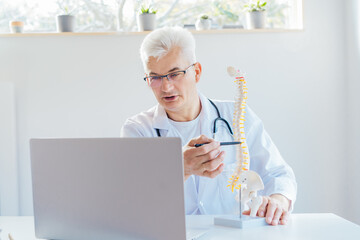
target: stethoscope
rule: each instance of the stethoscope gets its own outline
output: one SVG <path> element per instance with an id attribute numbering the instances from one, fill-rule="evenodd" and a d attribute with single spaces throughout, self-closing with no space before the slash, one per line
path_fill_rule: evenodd
<path id="1" fill-rule="evenodd" d="M 208 99 L 211 104 L 215 109 L 218 117 L 214 120 L 213 132 L 213 138 L 215 138 L 215 135 L 217 131 L 217 123 L 218 121 L 222 121 L 226 124 L 227 128 L 231 135 L 233 135 L 233 132 L 230 126 L 230 125 L 226 119 L 222 118 L 218 109 L 216 105 L 209 99 Z M 155 129 L 158 137 L 161 137 L 160 129 L 156 128 Z"/>

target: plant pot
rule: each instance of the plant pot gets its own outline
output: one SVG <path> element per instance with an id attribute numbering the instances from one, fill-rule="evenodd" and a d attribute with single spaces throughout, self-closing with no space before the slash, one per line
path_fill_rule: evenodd
<path id="1" fill-rule="evenodd" d="M 199 20 L 198 18 L 195 24 L 196 30 L 207 30 L 211 29 L 211 20 L 209 19 L 203 19 L 199 18 Z"/>
<path id="2" fill-rule="evenodd" d="M 156 15 L 157 14 L 149 13 L 145 13 L 137 16 L 138 31 L 151 31 L 155 29 Z"/>
<path id="3" fill-rule="evenodd" d="M 58 32 L 74 32 L 75 24 L 75 16 L 71 15 L 58 15 L 57 18 L 57 28 Z"/>
<path id="4" fill-rule="evenodd" d="M 222 29 L 226 20 L 226 16 L 222 15 L 220 15 L 216 17 L 215 22 L 217 23 L 217 27 L 218 29 Z"/>
<path id="5" fill-rule="evenodd" d="M 11 21 L 9 24 L 11 32 L 12 33 L 22 33 L 23 31 L 24 23 L 21 21 Z"/>
<path id="6" fill-rule="evenodd" d="M 246 23 L 247 29 L 258 29 L 265 28 L 266 24 L 266 11 L 253 11 L 251 12 L 247 12 L 246 15 Z"/>

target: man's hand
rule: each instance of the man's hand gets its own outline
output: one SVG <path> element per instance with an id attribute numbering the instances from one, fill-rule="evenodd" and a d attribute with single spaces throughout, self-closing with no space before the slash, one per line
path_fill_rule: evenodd
<path id="1" fill-rule="evenodd" d="M 204 176 L 206 177 L 213 178 L 220 174 L 224 170 L 224 165 L 223 161 L 225 156 L 225 152 L 220 150 L 220 143 L 203 135 L 202 135 L 197 138 L 190 140 L 188 144 L 183 147 L 184 171 L 185 181 L 192 175 Z M 208 143 L 196 148 L 194 144 L 200 144 L 203 143 Z"/>
<path id="2" fill-rule="evenodd" d="M 289 215 L 290 200 L 288 199 L 284 196 L 280 194 L 272 194 L 274 195 L 264 197 L 261 205 L 257 213 L 257 216 L 262 217 L 266 217 L 266 221 L 268 224 L 275 225 L 281 224 L 284 225 L 287 223 Z M 243 212 L 244 215 L 248 215 L 250 214 L 250 210 L 248 210 Z"/>

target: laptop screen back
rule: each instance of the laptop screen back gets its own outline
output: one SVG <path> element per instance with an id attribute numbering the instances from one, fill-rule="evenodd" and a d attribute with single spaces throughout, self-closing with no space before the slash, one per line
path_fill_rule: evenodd
<path id="1" fill-rule="evenodd" d="M 180 138 L 103 138 L 101 139 L 34 139 L 30 140 L 35 226 L 35 230 L 37 238 L 58 239 L 94 240 L 103 239 L 185 239 L 185 218 L 183 184 L 183 164 Z"/>

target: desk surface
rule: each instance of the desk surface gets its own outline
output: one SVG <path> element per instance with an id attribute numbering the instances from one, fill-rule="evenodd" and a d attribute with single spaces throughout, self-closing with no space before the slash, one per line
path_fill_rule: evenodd
<path id="1" fill-rule="evenodd" d="M 265 240 L 270 239 L 274 240 L 289 239 L 314 239 L 318 240 L 325 239 L 360 239 L 360 226 L 331 213 L 325 213 L 321 214 L 293 214 L 287 225 L 270 226 L 248 229 L 237 229 L 212 225 L 214 216 L 209 215 L 191 216 L 187 216 L 186 220 L 189 227 L 194 228 L 208 228 L 209 232 L 198 240 L 203 240 L 246 239 L 246 240 L 259 239 Z M 0 234 L 0 240 L 8 240 L 8 233 L 12 234 L 14 240 L 36 240 L 34 232 L 34 222 L 33 217 L 0 217 L 0 228 L 2 231 Z"/>

